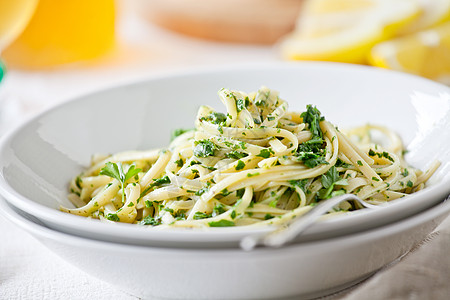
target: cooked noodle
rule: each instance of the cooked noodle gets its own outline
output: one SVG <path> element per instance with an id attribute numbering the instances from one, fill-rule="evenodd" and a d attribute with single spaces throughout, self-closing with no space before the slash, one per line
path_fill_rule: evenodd
<path id="1" fill-rule="evenodd" d="M 320 201 L 345 193 L 351 193 L 373 204 L 379 204 L 400 198 L 421 189 L 439 165 L 435 163 L 424 173 L 407 165 L 403 158 L 403 145 L 396 134 L 384 127 L 368 125 L 352 129 L 344 134 L 323 118 L 315 107 L 309 105 L 304 113 L 289 112 L 287 102 L 281 99 L 275 91 L 263 87 L 255 93 L 247 93 L 222 89 L 218 95 L 228 111 L 225 115 L 208 106 L 200 107 L 195 123 L 195 129 L 183 133 L 173 140 L 167 150 L 131 151 L 104 157 L 98 156 L 93 158 L 91 167 L 71 181 L 69 198 L 78 208 L 73 209 L 61 208 L 63 212 L 109 221 L 132 223 L 162 227 L 215 227 L 281 223 L 306 212 Z M 335 209 L 335 213 L 359 209 L 358 204 L 345 202 Z M 371 134 L 374 130 L 390 141 L 383 146 L 372 141 Z"/>

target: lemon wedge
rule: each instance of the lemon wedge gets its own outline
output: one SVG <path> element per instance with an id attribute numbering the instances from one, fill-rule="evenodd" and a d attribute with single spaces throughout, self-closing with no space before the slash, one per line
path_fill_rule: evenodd
<path id="1" fill-rule="evenodd" d="M 421 12 L 418 18 L 403 28 L 399 33 L 402 34 L 407 34 L 412 33 L 432 27 L 450 20 L 450 0 L 418 0 Z"/>
<path id="2" fill-rule="evenodd" d="M 405 0 L 306 0 L 294 31 L 279 44 L 283 58 L 298 60 L 316 60 L 335 61 L 351 63 L 364 63 L 371 48 L 377 43 L 390 38 L 397 34 L 399 30 L 419 16 L 420 8 L 416 1 Z"/>
<path id="3" fill-rule="evenodd" d="M 450 21 L 436 27 L 413 34 L 401 37 L 378 44 L 371 50 L 369 60 L 372 65 L 411 73 L 422 76 L 448 84 L 450 84 Z"/>

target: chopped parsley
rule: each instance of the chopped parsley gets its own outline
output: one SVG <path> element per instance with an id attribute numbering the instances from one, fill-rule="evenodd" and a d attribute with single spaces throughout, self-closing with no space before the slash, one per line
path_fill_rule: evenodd
<path id="1" fill-rule="evenodd" d="M 203 212 L 198 211 L 194 214 L 193 219 L 198 220 L 208 218 L 212 217 L 211 216 L 211 214 L 207 214 Z"/>
<path id="2" fill-rule="evenodd" d="M 171 137 L 171 141 L 172 141 L 177 137 L 187 132 L 194 130 L 195 129 L 186 129 L 178 128 L 180 129 L 176 129 L 172 132 Z"/>
<path id="3" fill-rule="evenodd" d="M 207 187 L 204 187 L 195 192 L 196 197 L 197 196 L 201 196 L 202 195 L 209 190 L 209 186 L 205 186 Z"/>
<path id="4" fill-rule="evenodd" d="M 380 158 L 385 158 L 391 161 L 392 162 L 394 162 L 394 159 L 390 156 L 388 152 L 385 151 L 381 152 L 375 152 L 374 150 L 370 149 L 368 153 L 370 157 L 371 156 L 376 156 Z"/>
<path id="5" fill-rule="evenodd" d="M 223 219 L 222 220 L 208 223 L 210 227 L 228 227 L 235 226 L 235 223 L 231 221 Z"/>
<path id="6" fill-rule="evenodd" d="M 339 158 L 338 158 L 335 165 L 337 167 L 341 167 L 346 168 L 350 167 L 350 164 L 345 163 L 344 161 Z"/>
<path id="7" fill-rule="evenodd" d="M 332 193 L 335 186 L 336 185 L 348 185 L 348 184 L 347 180 L 342 178 L 339 176 L 339 172 L 337 171 L 335 166 L 333 166 L 326 173 L 322 175 L 321 182 L 323 187 L 320 191 L 319 189 L 318 195 L 320 199 L 326 199 L 330 198 L 334 196 Z"/>
<path id="8" fill-rule="evenodd" d="M 261 174 L 258 172 L 254 173 L 247 173 L 247 177 L 251 177 L 256 176 Z"/>
<path id="9" fill-rule="evenodd" d="M 308 181 L 308 179 L 301 179 L 297 180 L 291 180 L 287 181 L 293 186 L 297 186 L 299 187 L 305 192 L 306 185 Z"/>
<path id="10" fill-rule="evenodd" d="M 183 159 L 179 158 L 181 159 L 175 161 L 174 163 L 179 167 L 182 167 L 184 163 Z"/>
<path id="11" fill-rule="evenodd" d="M 401 174 L 404 178 L 405 177 L 409 175 L 409 173 L 408 169 L 405 168 Z"/>
<path id="12" fill-rule="evenodd" d="M 120 219 L 117 214 L 110 213 L 106 215 L 106 218 L 111 221 L 120 222 Z"/>
<path id="13" fill-rule="evenodd" d="M 212 216 L 216 216 L 221 214 L 225 212 L 226 212 L 226 210 L 225 206 L 221 203 L 217 204 L 213 209 L 213 211 Z"/>
<path id="14" fill-rule="evenodd" d="M 213 143 L 212 141 L 208 140 L 201 140 L 195 142 L 195 147 L 193 151 L 195 156 L 197 157 L 201 157 L 202 158 L 210 156 L 214 156 L 216 150 L 218 150 L 218 146 Z"/>
<path id="15" fill-rule="evenodd" d="M 82 180 L 80 176 L 77 176 L 75 182 L 76 186 L 80 189 L 82 189 L 81 182 L 82 184 Z"/>
<path id="16" fill-rule="evenodd" d="M 238 162 L 236 166 L 235 165 L 235 170 L 241 170 L 245 167 L 245 163 L 243 161 L 239 160 L 238 161 Z"/>
<path id="17" fill-rule="evenodd" d="M 227 188 L 226 188 L 222 190 L 221 193 L 222 196 L 227 196 L 232 193 L 230 191 L 229 192 Z"/>
<path id="18" fill-rule="evenodd" d="M 135 165 L 131 165 L 128 169 L 126 173 L 124 172 L 123 167 L 121 162 L 115 163 L 109 162 L 108 161 L 102 169 L 101 169 L 99 174 L 108 176 L 118 180 L 119 181 L 121 185 L 122 195 L 122 202 L 124 202 L 125 193 L 124 192 L 124 188 L 126 181 L 134 177 L 140 172 L 141 172 L 141 169 L 137 168 L 135 168 Z"/>
<path id="19" fill-rule="evenodd" d="M 241 152 L 234 150 L 232 151 L 231 151 L 225 154 L 225 157 L 235 159 L 240 159 L 249 155 L 246 153 Z"/>
<path id="20" fill-rule="evenodd" d="M 155 179 L 152 179 L 155 181 L 149 185 L 140 195 L 141 197 L 147 193 L 151 188 L 163 185 L 163 184 L 167 184 L 172 183 L 167 175 L 161 178 Z"/>
<path id="21" fill-rule="evenodd" d="M 315 107 L 311 105 L 307 105 L 307 110 L 300 115 L 303 119 L 303 122 L 309 125 L 309 129 L 313 135 L 313 137 L 318 137 L 322 138 L 323 136 L 322 130 L 321 130 L 320 126 L 320 122 L 324 120 L 324 117 L 321 116 L 321 112 Z"/>
<path id="22" fill-rule="evenodd" d="M 213 124 L 218 125 L 224 125 L 226 121 L 227 118 L 225 114 L 218 112 L 212 112 L 211 114 L 206 117 L 204 117 L 200 118 L 200 121 L 207 121 Z"/>
<path id="23" fill-rule="evenodd" d="M 156 226 L 161 224 L 161 219 L 159 218 L 152 218 L 154 217 L 150 216 L 151 215 L 147 216 L 138 224 L 143 225 L 147 225 Z"/>
<path id="24" fill-rule="evenodd" d="M 268 158 L 272 155 L 270 154 L 274 154 L 274 151 L 272 149 L 268 148 L 266 149 L 262 149 L 258 155 L 255 155 L 263 158 Z"/>
<path id="25" fill-rule="evenodd" d="M 238 198 L 242 198 L 245 192 L 245 189 L 243 188 L 241 189 L 240 189 L 236 191 L 236 195 Z"/>
<path id="26" fill-rule="evenodd" d="M 248 97 L 244 98 L 246 99 L 235 99 L 236 104 L 237 112 L 239 112 L 245 109 L 249 106 L 250 102 Z"/>
<path id="27" fill-rule="evenodd" d="M 295 154 L 294 155 L 308 167 L 313 168 L 321 164 L 328 164 L 325 158 L 325 154 L 324 143 L 323 139 L 320 137 L 314 137 L 309 140 L 299 145 Z"/>
<path id="28" fill-rule="evenodd" d="M 267 213 L 264 217 L 264 220 L 268 220 L 274 218 L 274 216 L 270 214 Z"/>

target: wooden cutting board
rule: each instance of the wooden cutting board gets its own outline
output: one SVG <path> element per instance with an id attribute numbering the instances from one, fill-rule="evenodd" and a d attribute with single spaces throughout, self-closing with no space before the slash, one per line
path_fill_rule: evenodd
<path id="1" fill-rule="evenodd" d="M 220 41 L 245 43 L 266 44 L 274 43 L 287 33 L 293 30 L 302 5 L 303 0 L 142 0 L 140 10 L 146 19 L 160 26 L 177 32 L 196 37 Z"/>

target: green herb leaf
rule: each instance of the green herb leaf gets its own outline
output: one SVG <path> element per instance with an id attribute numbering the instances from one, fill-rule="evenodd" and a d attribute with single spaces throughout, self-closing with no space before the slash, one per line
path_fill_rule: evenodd
<path id="1" fill-rule="evenodd" d="M 291 185 L 300 187 L 304 192 L 306 192 L 305 188 L 306 186 L 307 181 L 308 183 L 308 179 L 301 179 L 297 180 L 290 180 L 288 181 Z"/>
<path id="2" fill-rule="evenodd" d="M 240 159 L 249 155 L 247 153 L 239 152 L 235 150 L 234 150 L 230 152 L 225 154 L 225 157 L 235 159 Z"/>
<path id="3" fill-rule="evenodd" d="M 130 179 L 142 171 L 142 170 L 138 168 L 136 170 L 135 165 L 131 165 L 127 171 L 127 173 L 124 173 L 122 164 L 121 162 L 115 163 L 108 162 L 104 165 L 106 166 L 100 170 L 99 174 L 101 175 L 105 175 L 116 179 L 120 182 L 122 191 L 122 202 L 124 202 L 124 197 L 125 195 L 124 190 L 126 181 Z"/>
<path id="4" fill-rule="evenodd" d="M 176 129 L 172 132 L 171 137 L 171 141 L 172 141 L 177 137 L 187 132 L 195 130 L 196 129 L 186 129 L 178 128 L 180 129 Z"/>
<path id="5" fill-rule="evenodd" d="M 270 214 L 267 213 L 264 217 L 264 220 L 268 220 L 274 218 L 274 216 Z"/>
<path id="6" fill-rule="evenodd" d="M 323 118 L 325 117 L 321 117 L 321 113 L 317 108 L 312 106 L 313 105 L 307 105 L 307 110 L 300 115 L 303 119 L 303 122 L 309 125 L 309 129 L 313 135 L 313 137 L 318 137 L 322 138 L 324 136 L 320 127 L 320 122 L 325 119 Z"/>
<path id="7" fill-rule="evenodd" d="M 266 149 L 262 149 L 258 155 L 255 156 L 257 156 L 265 158 L 269 158 L 271 154 L 274 154 L 274 151 L 272 149 L 268 148 Z"/>
<path id="8" fill-rule="evenodd" d="M 319 189 L 318 196 L 322 199 L 327 199 L 332 197 L 332 193 L 335 186 L 336 185 L 348 185 L 348 183 L 346 179 L 342 179 L 339 175 L 338 171 L 337 171 L 335 166 L 333 166 L 326 173 L 322 175 L 321 181 L 324 188 L 320 190 Z"/>
<path id="9" fill-rule="evenodd" d="M 156 226 L 161 224 L 161 222 L 160 218 L 154 218 L 150 215 L 146 217 L 138 224 L 143 225 L 147 225 Z"/>
<path id="10" fill-rule="evenodd" d="M 235 170 L 241 170 L 245 167 L 245 163 L 243 161 L 239 160 L 238 161 L 238 162 L 236 166 L 235 165 Z"/>
<path id="11" fill-rule="evenodd" d="M 184 160 L 180 158 L 180 159 L 175 161 L 175 163 L 178 167 L 182 167 L 184 163 L 183 161 Z"/>
<path id="12" fill-rule="evenodd" d="M 110 213 L 106 215 L 106 218 L 111 221 L 119 222 L 120 220 L 120 219 L 117 214 L 114 214 Z"/>
<path id="13" fill-rule="evenodd" d="M 195 156 L 198 157 L 203 157 L 214 156 L 215 152 L 218 148 L 214 143 L 208 140 L 202 140 L 200 141 L 196 141 L 195 144 L 196 145 L 193 151 Z"/>
<path id="14" fill-rule="evenodd" d="M 219 204 L 217 204 L 213 209 L 213 211 L 212 216 L 216 216 L 221 214 L 225 212 L 226 212 L 226 210 L 225 206 L 221 203 Z"/>
<path id="15" fill-rule="evenodd" d="M 208 223 L 210 227 L 228 227 L 235 226 L 235 223 L 231 221 L 223 219 L 223 220 L 212 222 L 210 222 Z"/>
<path id="16" fill-rule="evenodd" d="M 388 152 L 385 151 L 381 152 L 375 152 L 374 150 L 370 149 L 368 153 L 370 157 L 371 156 L 376 156 L 380 158 L 385 158 L 391 161 L 392 162 L 394 162 L 394 159 L 390 156 Z"/>
<path id="17" fill-rule="evenodd" d="M 207 186 L 205 187 L 204 187 L 195 192 L 196 197 L 197 196 L 201 196 L 202 195 L 209 190 L 209 187 Z"/>
<path id="18" fill-rule="evenodd" d="M 208 218 L 212 217 L 211 216 L 211 214 L 207 214 L 203 212 L 198 211 L 194 214 L 193 219 L 198 220 Z"/>
<path id="19" fill-rule="evenodd" d="M 206 117 L 203 117 L 199 120 L 203 121 L 207 121 L 213 124 L 218 125 L 225 125 L 225 123 L 227 118 L 225 114 L 218 112 L 212 112 L 211 114 Z"/>
<path id="20" fill-rule="evenodd" d="M 101 175 L 105 175 L 118 180 L 118 181 L 122 183 L 122 175 L 123 171 L 121 166 L 119 171 L 119 165 L 122 166 L 121 165 L 120 161 L 118 164 L 109 162 L 107 162 L 104 168 L 101 169 L 99 174 Z"/>
<path id="21" fill-rule="evenodd" d="M 124 182 L 132 178 L 140 172 L 142 171 L 142 170 L 138 168 L 137 169 L 135 165 L 131 165 L 128 170 L 125 176 Z"/>
<path id="22" fill-rule="evenodd" d="M 302 161 L 308 168 L 313 168 L 321 164 L 328 164 L 325 158 L 324 143 L 323 139 L 317 136 L 305 142 L 300 144 L 297 149 L 295 156 L 297 156 L 299 161 Z"/>

